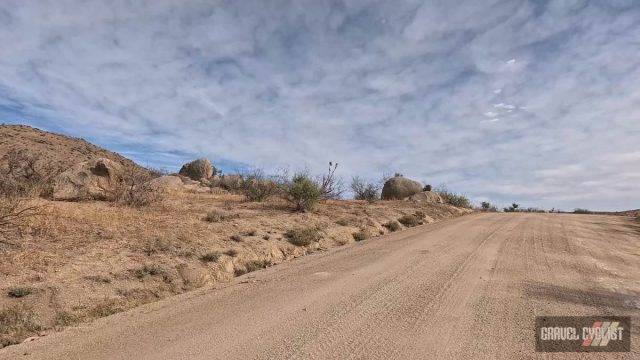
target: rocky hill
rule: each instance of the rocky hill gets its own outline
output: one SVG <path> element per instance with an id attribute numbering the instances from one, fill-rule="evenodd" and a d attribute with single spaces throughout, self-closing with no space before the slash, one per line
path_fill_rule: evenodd
<path id="1" fill-rule="evenodd" d="M 0 125 L 0 167 L 6 167 L 8 160 L 8 154 L 13 151 L 25 153 L 37 160 L 35 166 L 48 171 L 60 172 L 69 168 L 79 162 L 101 157 L 116 161 L 126 166 L 132 166 L 141 168 L 132 161 L 116 153 L 101 148 L 81 139 L 48 132 L 24 125 Z"/>

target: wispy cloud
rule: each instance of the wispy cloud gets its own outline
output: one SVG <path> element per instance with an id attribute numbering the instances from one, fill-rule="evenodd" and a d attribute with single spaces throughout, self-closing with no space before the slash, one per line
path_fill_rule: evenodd
<path id="1" fill-rule="evenodd" d="M 189 156 L 206 155 L 230 168 L 244 164 L 271 168 L 288 165 L 321 170 L 329 160 L 340 162 L 343 173 L 376 177 L 384 170 L 396 171 L 435 184 L 442 183 L 476 197 L 550 207 L 637 208 L 640 203 L 640 159 L 635 155 L 640 141 L 640 42 L 640 6 L 633 0 L 599 1 L 340 1 L 20 1 L 4 0 L 0 6 L 0 121 L 25 121 L 49 129 L 71 133 L 123 151 L 142 163 L 175 166 Z"/>

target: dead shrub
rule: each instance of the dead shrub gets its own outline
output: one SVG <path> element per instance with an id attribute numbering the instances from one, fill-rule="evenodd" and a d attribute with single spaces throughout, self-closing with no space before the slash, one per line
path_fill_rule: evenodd
<path id="1" fill-rule="evenodd" d="M 356 176 L 352 178 L 351 187 L 354 194 L 354 199 L 359 200 L 364 200 L 370 203 L 372 203 L 379 199 L 380 199 L 380 187 L 377 183 L 368 182 L 361 178 Z"/>
<path id="2" fill-rule="evenodd" d="M 248 201 L 259 202 L 263 201 L 275 194 L 278 190 L 278 186 L 275 181 L 266 178 L 262 170 L 256 169 L 243 177 L 242 184 L 242 191 Z"/>
<path id="3" fill-rule="evenodd" d="M 199 258 L 199 259 L 204 262 L 216 262 L 219 258 L 221 255 L 220 253 L 216 252 L 209 252 L 204 254 Z"/>
<path id="4" fill-rule="evenodd" d="M 320 192 L 321 197 L 324 199 L 340 199 L 345 190 L 341 179 L 335 176 L 335 173 L 337 169 L 338 163 L 329 162 L 329 167 L 327 173 L 318 178 L 317 182 Z"/>
<path id="5" fill-rule="evenodd" d="M 208 212 L 203 219 L 203 221 L 214 223 L 224 221 L 229 219 L 238 218 L 238 214 L 231 213 L 227 211 L 217 210 L 217 209 Z"/>
<path id="6" fill-rule="evenodd" d="M 160 276 L 166 282 L 170 282 L 171 280 L 170 276 L 164 268 L 158 265 L 154 264 L 146 264 L 139 268 L 134 270 L 134 274 L 137 279 L 143 280 L 149 277 Z"/>
<path id="7" fill-rule="evenodd" d="M 248 273 L 256 271 L 267 267 L 271 265 L 271 261 L 264 259 L 262 260 L 253 260 L 248 262 L 244 264 L 244 268 L 237 268 L 234 272 L 235 276 L 239 276 Z"/>
<path id="8" fill-rule="evenodd" d="M 397 231 L 401 229 L 401 226 L 399 222 L 394 220 L 392 220 L 382 225 L 386 228 L 391 232 L 393 232 Z"/>
<path id="9" fill-rule="evenodd" d="M 20 286 L 16 287 L 12 287 L 8 289 L 7 294 L 9 297 L 16 298 L 21 298 L 29 295 L 32 293 L 32 289 L 28 287 L 25 287 Z"/>
<path id="10" fill-rule="evenodd" d="M 37 315 L 32 309 L 23 305 L 16 305 L 14 306 L 0 309 L 0 348 L 9 345 L 18 343 L 23 339 L 27 337 L 34 332 L 39 331 L 43 328 Z"/>
<path id="11" fill-rule="evenodd" d="M 28 227 L 32 218 L 43 214 L 44 207 L 39 205 L 28 204 L 24 199 L 12 196 L 10 197 L 0 197 L 0 242 L 2 238 L 17 233 L 21 234 L 24 229 Z"/>
<path id="12" fill-rule="evenodd" d="M 407 227 L 413 227 L 422 224 L 422 220 L 417 217 L 414 215 L 404 215 L 398 219 L 398 222 L 402 224 Z"/>
<path id="13" fill-rule="evenodd" d="M 52 179 L 60 173 L 60 169 L 54 169 L 48 162 L 41 160 L 39 156 L 33 155 L 26 150 L 17 150 L 13 149 L 4 155 L 2 159 L 5 166 L 0 171 L 0 196 L 15 196 L 19 197 L 46 196 L 50 194 L 52 190 Z"/>
<path id="14" fill-rule="evenodd" d="M 95 306 L 88 311 L 87 315 L 92 318 L 99 318 L 104 317 L 123 311 L 124 309 L 118 300 L 114 299 L 104 299 L 96 304 Z"/>
<path id="15" fill-rule="evenodd" d="M 298 246 L 307 246 L 315 242 L 319 242 L 322 237 L 322 230 L 315 226 L 310 227 L 291 229 L 284 234 L 288 241 L 292 244 Z"/>
<path id="16" fill-rule="evenodd" d="M 147 182 L 153 179 L 155 177 L 150 172 L 129 166 L 130 167 L 125 168 L 122 181 L 115 187 L 114 193 L 111 197 L 118 203 L 135 208 L 142 208 L 147 207 L 162 200 L 162 193 L 158 190 L 147 185 Z"/>
<path id="17" fill-rule="evenodd" d="M 231 257 L 234 257 L 238 255 L 238 251 L 235 249 L 229 249 L 225 251 L 224 254 Z"/>
<path id="18" fill-rule="evenodd" d="M 371 234 L 365 229 L 361 229 L 361 230 L 357 232 L 352 234 L 353 237 L 356 242 L 362 241 L 367 239 L 371 237 Z"/>

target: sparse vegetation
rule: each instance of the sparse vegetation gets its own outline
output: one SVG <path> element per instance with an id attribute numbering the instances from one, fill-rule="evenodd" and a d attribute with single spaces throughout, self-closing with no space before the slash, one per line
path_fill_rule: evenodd
<path id="1" fill-rule="evenodd" d="M 472 209 L 473 207 L 470 200 L 464 195 L 455 193 L 450 191 L 444 186 L 440 186 L 439 188 L 435 190 L 440 196 L 446 204 L 449 204 L 456 207 L 463 208 Z"/>
<path id="2" fill-rule="evenodd" d="M 297 211 L 305 212 L 313 209 L 313 208 L 322 197 L 322 191 L 318 184 L 309 178 L 309 176 L 303 173 L 299 173 L 294 176 L 290 183 L 285 186 L 287 198 L 294 206 Z"/>
<path id="3" fill-rule="evenodd" d="M 2 242 L 2 238 L 8 236 L 13 233 L 21 233 L 29 224 L 30 219 L 42 214 L 44 210 L 42 206 L 29 204 L 24 199 L 13 196 L 8 197 L 0 197 L 0 242 Z"/>
<path id="4" fill-rule="evenodd" d="M 416 216 L 414 215 L 404 215 L 398 219 L 398 222 L 407 227 L 413 227 L 422 224 L 422 220 Z"/>
<path id="5" fill-rule="evenodd" d="M 165 279 L 167 279 L 167 274 L 164 268 L 158 265 L 152 264 L 146 264 L 139 268 L 134 271 L 136 278 L 142 280 L 148 277 L 157 276 L 161 276 Z"/>
<path id="6" fill-rule="evenodd" d="M 275 181 L 266 178 L 262 170 L 257 169 L 242 178 L 242 190 L 247 200 L 251 201 L 260 202 L 265 200 L 277 192 L 278 187 Z"/>
<path id="7" fill-rule="evenodd" d="M 486 212 L 496 212 L 498 211 L 497 207 L 488 202 L 485 201 L 481 203 L 481 211 Z"/>
<path id="8" fill-rule="evenodd" d="M 352 178 L 351 187 L 354 194 L 354 199 L 359 200 L 364 200 L 370 203 L 372 203 L 379 199 L 380 199 L 380 187 L 377 183 L 369 182 L 357 176 Z"/>
<path id="9" fill-rule="evenodd" d="M 307 246 L 315 242 L 318 242 L 322 237 L 322 231 L 316 225 L 311 227 L 301 228 L 292 229 L 286 232 L 285 236 L 290 243 L 297 246 Z"/>
<path id="10" fill-rule="evenodd" d="M 20 150 L 12 149 L 2 157 L 2 161 L 5 165 L 4 169 L 0 169 L 0 196 L 11 197 L 19 197 L 48 196 L 51 190 L 51 181 L 53 177 L 59 173 L 38 156 L 31 154 L 26 150 Z"/>
<path id="11" fill-rule="evenodd" d="M 214 262 L 218 261 L 219 257 L 220 257 L 220 253 L 216 252 L 210 252 L 203 254 L 199 259 L 204 262 Z"/>
<path id="12" fill-rule="evenodd" d="M 153 178 L 152 174 L 148 171 L 137 168 L 133 166 L 127 166 L 125 170 L 122 181 L 116 186 L 112 198 L 118 203 L 136 208 L 140 208 L 147 207 L 162 200 L 162 194 L 157 190 L 146 185 L 147 182 Z"/>
<path id="13" fill-rule="evenodd" d="M 240 242 L 244 239 L 243 238 L 242 236 L 238 234 L 233 234 L 235 235 L 230 236 L 230 239 L 235 242 Z"/>
<path id="14" fill-rule="evenodd" d="M 593 212 L 587 209 L 581 208 L 577 208 L 572 212 L 575 214 L 593 214 Z"/>
<path id="15" fill-rule="evenodd" d="M 336 221 L 336 224 L 342 226 L 349 226 L 349 220 L 347 219 L 340 219 Z"/>
<path id="16" fill-rule="evenodd" d="M 341 179 L 335 176 L 336 171 L 338 166 L 338 163 L 329 162 L 328 172 L 320 177 L 317 185 L 320 191 L 321 198 L 326 199 L 340 199 L 344 191 L 344 187 Z"/>
<path id="17" fill-rule="evenodd" d="M 224 254 L 231 257 L 234 257 L 238 255 L 238 251 L 235 249 L 229 249 L 225 251 Z"/>
<path id="18" fill-rule="evenodd" d="M 215 223 L 235 218 L 238 218 L 238 215 L 236 214 L 221 210 L 212 210 L 207 213 L 203 219 L 203 221 L 209 222 L 211 223 Z"/>
<path id="19" fill-rule="evenodd" d="M 19 287 L 14 287 L 8 289 L 7 294 L 10 297 L 17 298 L 21 298 L 31 294 L 32 293 L 32 289 L 31 288 L 18 286 Z"/>
<path id="20" fill-rule="evenodd" d="M 401 229 L 401 226 L 399 222 L 395 220 L 392 220 L 382 225 L 386 228 L 391 232 L 393 232 L 397 231 Z"/>
<path id="21" fill-rule="evenodd" d="M 357 232 L 352 234 L 353 237 L 356 242 L 362 241 L 367 239 L 371 237 L 371 236 L 370 232 L 365 229 L 362 229 Z"/>
<path id="22" fill-rule="evenodd" d="M 17 305 L 0 309 L 0 347 L 18 343 L 31 333 L 42 329 L 42 326 L 38 317 L 33 310 L 23 305 Z"/>

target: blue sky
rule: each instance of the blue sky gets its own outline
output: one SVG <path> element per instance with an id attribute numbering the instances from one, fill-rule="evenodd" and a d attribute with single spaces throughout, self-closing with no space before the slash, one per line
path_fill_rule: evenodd
<path id="1" fill-rule="evenodd" d="M 160 1 L 54 1 L 2 0 L 0 10 L 0 122 L 23 123 L 84 138 L 149 165 L 176 168 L 186 159 L 206 155 L 227 171 L 253 165 L 269 170 L 285 166 L 323 171 L 328 161 L 339 161 L 339 171 L 346 179 L 355 174 L 376 179 L 384 172 L 400 172 L 409 177 L 469 194 L 476 201 L 489 199 L 502 205 L 515 201 L 523 205 L 563 208 L 629 209 L 640 206 L 640 2 L 631 0 L 497 1 Z"/>

